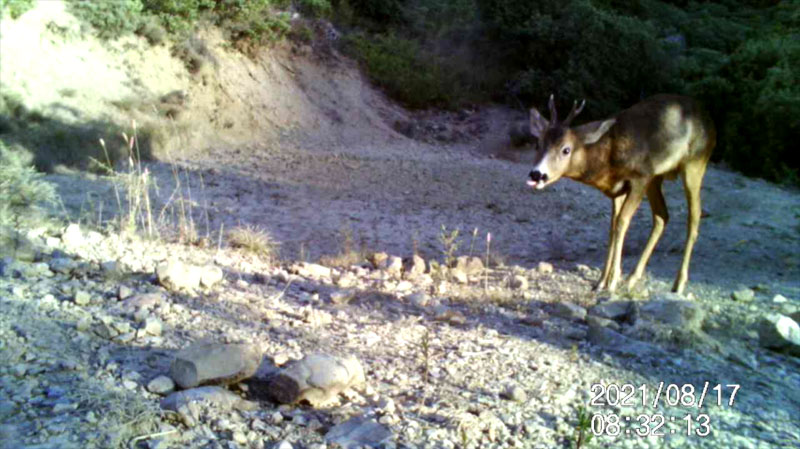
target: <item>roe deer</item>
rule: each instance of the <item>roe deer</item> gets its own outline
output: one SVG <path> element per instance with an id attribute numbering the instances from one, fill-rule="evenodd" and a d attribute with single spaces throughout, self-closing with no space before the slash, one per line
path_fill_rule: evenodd
<path id="1" fill-rule="evenodd" d="M 689 208 L 687 234 L 682 263 L 672 289 L 681 294 L 686 286 L 692 249 L 697 237 L 701 211 L 700 194 L 702 179 L 716 141 L 716 131 L 711 119 L 694 99 L 675 95 L 660 95 L 649 98 L 609 118 L 570 128 L 570 123 L 582 110 L 586 102 L 575 103 L 566 119 L 558 121 L 552 94 L 549 101 L 550 120 L 545 119 L 535 108 L 530 110 L 530 131 L 539 141 L 539 153 L 527 184 L 540 190 L 563 176 L 597 188 L 612 200 L 612 209 L 608 251 L 603 273 L 595 289 L 615 290 L 622 274 L 621 258 L 624 239 L 632 217 L 646 193 L 652 210 L 653 227 L 642 255 L 628 282 L 628 287 L 633 288 L 643 275 L 648 261 L 668 219 L 668 212 L 661 190 L 663 180 L 681 175 Z"/>

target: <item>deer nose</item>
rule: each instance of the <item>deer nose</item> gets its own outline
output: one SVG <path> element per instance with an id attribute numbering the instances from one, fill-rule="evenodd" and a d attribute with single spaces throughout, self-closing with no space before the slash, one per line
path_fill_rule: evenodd
<path id="1" fill-rule="evenodd" d="M 537 182 L 541 181 L 546 182 L 548 178 L 548 174 L 543 174 L 538 170 L 534 170 L 536 171 L 531 171 L 529 175 L 531 179 L 535 182 Z"/>

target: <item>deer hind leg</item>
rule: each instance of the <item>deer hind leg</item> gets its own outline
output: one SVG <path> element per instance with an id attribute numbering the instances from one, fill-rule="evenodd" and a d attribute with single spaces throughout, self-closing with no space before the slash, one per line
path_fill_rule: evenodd
<path id="1" fill-rule="evenodd" d="M 607 255 L 602 275 L 599 281 L 594 287 L 595 292 L 607 288 L 611 265 L 612 258 L 614 253 L 613 248 L 614 236 L 616 227 L 617 219 L 627 194 L 623 194 L 616 197 L 612 198 L 612 209 L 608 245 Z"/>
<path id="2" fill-rule="evenodd" d="M 658 176 L 651 181 L 647 187 L 647 195 L 650 205 L 652 213 L 653 226 L 647 243 L 639 261 L 634 271 L 628 281 L 628 288 L 633 289 L 643 276 L 650 257 L 663 232 L 665 226 L 669 219 L 668 212 L 662 191 L 663 176 Z"/>
<path id="3" fill-rule="evenodd" d="M 688 281 L 688 275 L 690 262 L 692 251 L 698 235 L 701 211 L 701 202 L 700 195 L 702 179 L 706 169 L 706 161 L 703 160 L 689 162 L 685 167 L 682 174 L 686 198 L 688 203 L 689 209 L 687 225 L 687 235 L 681 267 L 674 284 L 672 290 L 677 293 L 682 293 Z"/>

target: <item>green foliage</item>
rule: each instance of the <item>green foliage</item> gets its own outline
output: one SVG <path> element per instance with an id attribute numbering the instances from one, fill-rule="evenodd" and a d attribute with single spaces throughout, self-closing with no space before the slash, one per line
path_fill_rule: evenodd
<path id="1" fill-rule="evenodd" d="M 32 167 L 26 164 L 19 152 L 11 152 L 1 140 L 0 142 L 0 226 L 12 226 L 16 229 L 25 224 L 35 223 L 36 219 L 40 218 L 44 207 L 49 204 L 54 204 L 58 199 L 53 185 L 42 180 L 41 175 Z"/>
<path id="2" fill-rule="evenodd" d="M 91 25 L 96 31 L 99 36 L 105 39 L 113 39 L 135 31 L 139 26 L 143 9 L 142 0 L 118 0 L 113 2 L 82 0 L 70 0 L 67 4 L 70 11 L 78 18 Z"/>
<path id="3" fill-rule="evenodd" d="M 189 32 L 200 17 L 202 13 L 209 10 L 214 7 L 216 2 L 213 0 L 142 0 L 146 11 L 160 18 L 168 31 L 179 34 Z"/>
<path id="4" fill-rule="evenodd" d="M 299 9 L 304 13 L 316 17 L 325 17 L 329 15 L 332 10 L 332 6 L 329 0 L 299 0 L 298 5 Z"/>
<path id="5" fill-rule="evenodd" d="M 391 34 L 368 37 L 364 35 L 351 35 L 348 39 L 349 50 L 364 64 L 367 72 L 374 82 L 385 90 L 388 94 L 409 107 L 414 108 L 446 104 L 450 99 L 451 92 L 446 72 L 440 64 L 424 55 L 419 45 L 415 40 L 407 39 Z"/>
<path id="6" fill-rule="evenodd" d="M 0 0 L 0 16 L 3 16 L 7 11 L 12 19 L 16 19 L 29 10 L 34 6 L 34 0 Z"/>
<path id="7" fill-rule="evenodd" d="M 554 92 L 561 110 L 580 97 L 588 100 L 583 120 L 602 117 L 634 104 L 643 97 L 664 91 L 698 96 L 710 110 L 718 129 L 718 144 L 713 157 L 754 176 L 797 184 L 800 159 L 789 147 L 799 140 L 799 98 L 800 0 L 716 0 L 700 2 L 685 0 L 386 0 L 374 1 L 338 0 L 333 16 L 345 25 L 357 28 L 348 40 L 353 54 L 363 62 L 371 78 L 391 95 L 411 107 L 450 107 L 497 98 L 522 108 L 541 105 Z"/>

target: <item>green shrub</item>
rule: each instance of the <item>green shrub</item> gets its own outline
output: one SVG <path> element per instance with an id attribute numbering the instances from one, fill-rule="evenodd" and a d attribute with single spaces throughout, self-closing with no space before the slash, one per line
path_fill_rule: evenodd
<path id="1" fill-rule="evenodd" d="M 0 0 L 0 16 L 3 16 L 7 12 L 12 19 L 16 19 L 29 10 L 34 6 L 34 0 Z"/>
<path id="2" fill-rule="evenodd" d="M 349 51 L 362 62 L 370 78 L 390 95 L 407 106 L 413 108 L 421 108 L 435 105 L 445 106 L 453 102 L 454 88 L 451 76 L 438 61 L 424 54 L 417 41 L 400 37 L 393 34 L 371 36 L 361 35 L 350 35 L 347 40 Z"/>
<path id="3" fill-rule="evenodd" d="M 67 4 L 70 11 L 78 18 L 92 26 L 100 37 L 106 39 L 114 39 L 134 31 L 139 27 L 143 5 L 141 0 L 117 0 L 112 2 L 106 1 L 80 0 L 71 0 Z"/>
<path id="4" fill-rule="evenodd" d="M 10 151 L 6 145 L 0 141 L 0 226 L 10 226 L 16 229 L 23 225 L 35 223 L 41 216 L 44 206 L 57 202 L 57 196 L 53 185 L 42 180 L 41 174 L 25 162 L 23 156 L 18 152 Z"/>

